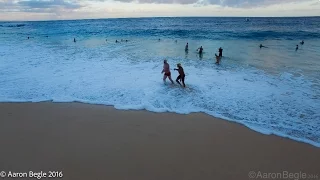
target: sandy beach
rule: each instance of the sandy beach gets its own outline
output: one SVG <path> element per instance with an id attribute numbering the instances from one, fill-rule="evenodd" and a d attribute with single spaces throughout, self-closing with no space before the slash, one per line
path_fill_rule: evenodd
<path id="1" fill-rule="evenodd" d="M 77 103 L 56 103 L 44 102 L 42 103 L 0 103 L 0 171 L 25 172 L 56 171 L 64 173 L 62 179 L 79 180 L 109 179 L 114 180 L 210 180 L 208 179 L 244 180 L 261 173 L 281 173 L 285 171 L 292 173 L 306 173 L 308 179 L 320 179 L 319 161 L 320 157 L 320 149 L 307 144 L 271 135 L 264 135 L 251 130 L 244 126 L 215 118 L 204 114 L 196 113 L 188 115 L 182 115 L 171 113 L 155 113 L 144 111 L 127 111 L 117 110 L 112 107 Z M 259 179 L 275 179 L 273 178 L 255 178 Z"/>

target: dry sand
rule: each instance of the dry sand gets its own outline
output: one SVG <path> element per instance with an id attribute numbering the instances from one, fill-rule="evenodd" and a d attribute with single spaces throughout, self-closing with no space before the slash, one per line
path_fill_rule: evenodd
<path id="1" fill-rule="evenodd" d="M 285 171 L 292 173 L 306 173 L 309 179 L 315 180 L 310 175 L 317 175 L 320 180 L 320 149 L 307 144 L 297 142 L 284 138 L 259 134 L 241 125 L 198 113 L 187 115 L 182 115 L 171 113 L 155 113 L 144 111 L 124 111 L 105 106 L 74 103 L 0 103 L 0 171 L 11 172 L 63 171 L 63 179 L 78 180 L 204 180 L 241 180 L 250 179 L 247 174 L 251 171 L 266 173 L 281 173 Z"/>

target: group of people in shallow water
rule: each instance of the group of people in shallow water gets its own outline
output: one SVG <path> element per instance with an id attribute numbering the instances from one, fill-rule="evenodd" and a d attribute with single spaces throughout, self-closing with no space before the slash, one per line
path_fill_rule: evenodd
<path id="1" fill-rule="evenodd" d="M 121 42 L 128 42 L 128 40 L 125 40 L 121 39 Z M 116 40 L 115 43 L 120 43 L 120 41 Z M 76 39 L 74 38 L 73 42 L 76 42 Z M 29 37 L 28 38 L 29 40 Z M 106 40 L 107 42 L 107 39 Z"/>
<path id="2" fill-rule="evenodd" d="M 216 64 L 220 64 L 220 63 L 222 56 L 223 50 L 221 47 L 218 49 L 219 55 L 215 54 L 216 60 Z M 203 54 L 203 48 L 201 45 L 197 50 L 200 56 Z M 187 43 L 185 47 L 185 48 L 186 53 L 189 49 L 189 44 Z"/>
<path id="3" fill-rule="evenodd" d="M 185 74 L 181 64 L 179 62 L 177 65 L 178 69 L 173 69 L 178 71 L 179 75 L 176 79 L 176 82 L 184 87 L 185 87 Z M 167 61 L 168 60 L 164 60 L 164 64 L 163 69 L 161 73 L 164 73 L 163 80 L 165 83 L 167 78 L 171 81 L 172 84 L 174 84 L 174 82 L 171 77 L 170 67 Z M 221 47 L 218 49 L 219 55 L 215 54 L 216 60 L 216 64 L 220 64 L 221 59 L 223 55 L 223 50 Z M 201 56 L 203 52 L 203 47 L 201 46 L 196 50 L 198 51 Z M 189 49 L 189 44 L 187 43 L 185 47 L 185 48 L 186 53 Z M 269 48 L 261 44 L 259 45 L 260 49 L 263 48 Z M 304 45 L 304 41 L 303 40 L 299 43 L 302 45 Z M 297 44 L 296 47 L 296 51 L 297 51 L 299 46 Z M 174 41 L 177 42 L 177 41 L 178 40 Z M 159 40 L 160 42 L 160 39 Z"/>
<path id="4" fill-rule="evenodd" d="M 180 85 L 184 87 L 186 87 L 185 84 L 185 75 L 184 70 L 181 64 L 179 62 L 177 65 L 177 69 L 175 68 L 173 69 L 178 71 L 179 74 L 177 78 L 176 77 L 176 82 Z M 164 73 L 163 80 L 165 83 L 167 78 L 171 81 L 172 84 L 174 84 L 174 82 L 171 77 L 170 66 L 167 61 L 168 60 L 164 60 L 164 64 L 163 69 L 161 73 Z M 220 64 L 221 59 L 223 55 L 223 50 L 221 47 L 218 49 L 219 55 L 215 54 L 216 60 L 216 64 Z M 201 45 L 197 50 L 199 52 L 199 56 L 203 54 L 203 48 Z M 185 47 L 185 48 L 186 53 L 189 49 L 189 44 L 187 43 Z M 263 48 L 269 48 L 261 44 L 259 45 L 260 49 Z M 128 42 L 128 40 L 125 40 L 121 39 L 121 41 L 122 42 Z M 304 41 L 303 40 L 299 43 L 302 45 L 304 45 Z M 296 45 L 296 52 L 299 48 L 299 45 Z M 119 43 L 120 41 L 117 40 L 114 42 Z M 73 42 L 76 42 L 76 40 L 74 37 Z M 177 40 L 174 41 L 177 43 Z M 28 39 L 31 37 L 27 37 Z M 160 41 L 160 39 L 157 40 Z M 48 37 L 47 35 L 46 37 Z M 107 39 L 106 40 L 107 42 Z"/>
<path id="5" fill-rule="evenodd" d="M 269 48 L 265 46 L 264 47 L 261 43 L 259 47 L 261 48 L 259 49 L 264 48 Z M 304 45 L 304 40 L 303 40 L 299 43 L 302 45 Z M 296 45 L 296 50 L 295 48 L 296 52 L 299 48 L 299 45 Z"/>
<path id="6" fill-rule="evenodd" d="M 186 87 L 185 84 L 185 75 L 184 70 L 181 64 L 179 63 L 177 64 L 177 68 L 173 69 L 178 71 L 179 74 L 177 78 L 176 77 L 176 82 L 180 85 L 184 87 Z M 164 60 L 164 64 L 163 69 L 161 73 L 164 73 L 163 80 L 165 83 L 167 78 L 171 81 L 172 84 L 174 84 L 174 82 L 171 77 L 170 66 L 167 61 L 168 60 Z M 223 55 L 223 50 L 221 47 L 218 49 L 219 55 L 215 54 L 216 60 L 216 64 L 220 64 L 221 59 Z M 203 48 L 201 45 L 197 50 L 200 56 L 201 55 L 203 54 Z M 189 49 L 189 44 L 187 43 L 185 47 L 185 48 L 186 53 Z M 261 44 L 259 45 L 260 49 L 263 48 L 269 48 Z M 128 40 L 125 40 L 121 39 L 121 41 L 122 42 L 128 42 Z M 304 45 L 304 41 L 303 40 L 299 43 L 302 45 Z M 296 45 L 296 52 L 299 48 L 299 45 Z M 120 41 L 117 40 L 114 42 L 119 43 Z M 74 42 L 76 42 L 76 40 L 74 37 Z M 177 43 L 177 40 L 174 41 Z M 160 39 L 157 40 L 160 41 Z M 29 37 L 28 38 L 29 40 Z M 106 40 L 107 42 L 107 39 Z"/>

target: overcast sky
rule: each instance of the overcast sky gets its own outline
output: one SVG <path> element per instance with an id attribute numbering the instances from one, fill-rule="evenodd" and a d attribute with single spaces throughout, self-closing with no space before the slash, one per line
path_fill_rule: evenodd
<path id="1" fill-rule="evenodd" d="M 257 16 L 320 16 L 320 0 L 0 0 L 0 20 L 46 20 L 69 19 L 113 18 L 122 17 L 156 17 L 179 16 L 245 16 L 243 17 Z"/>

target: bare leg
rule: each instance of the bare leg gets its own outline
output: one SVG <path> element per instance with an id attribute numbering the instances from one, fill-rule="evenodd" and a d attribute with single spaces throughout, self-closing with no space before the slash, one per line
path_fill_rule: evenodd
<path id="1" fill-rule="evenodd" d="M 167 76 L 165 74 L 163 77 L 163 81 L 165 84 Z"/>
<path id="2" fill-rule="evenodd" d="M 174 84 L 173 79 L 172 81 L 171 76 L 168 77 L 169 79 L 172 83 L 173 84 Z"/>

